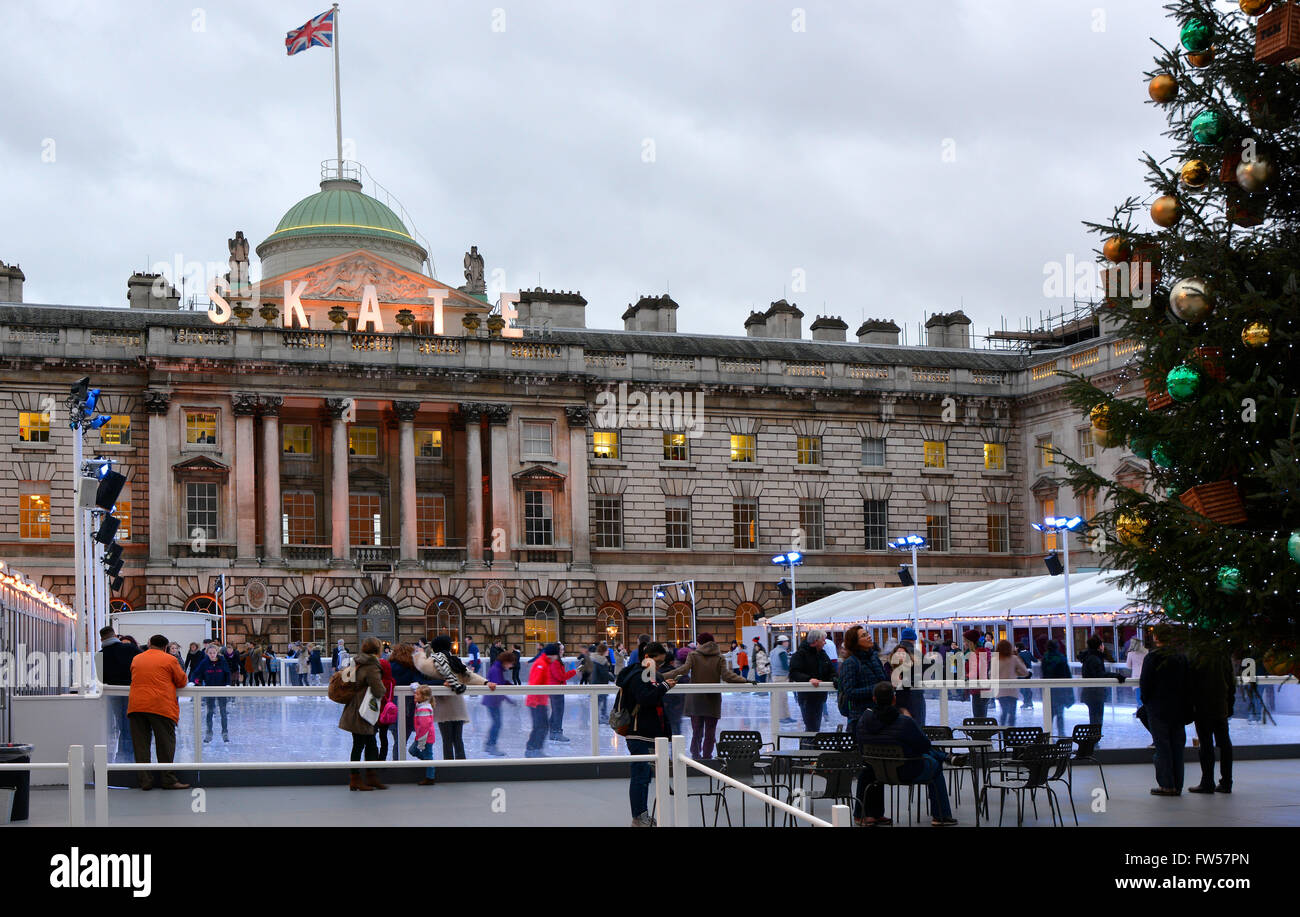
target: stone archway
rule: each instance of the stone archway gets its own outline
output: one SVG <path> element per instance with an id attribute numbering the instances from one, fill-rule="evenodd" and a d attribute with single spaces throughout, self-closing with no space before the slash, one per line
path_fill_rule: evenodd
<path id="1" fill-rule="evenodd" d="M 385 595 L 371 595 L 361 601 L 357 611 L 358 645 L 368 637 L 374 637 L 381 642 L 397 643 L 397 622 L 398 612 L 395 603 Z"/>

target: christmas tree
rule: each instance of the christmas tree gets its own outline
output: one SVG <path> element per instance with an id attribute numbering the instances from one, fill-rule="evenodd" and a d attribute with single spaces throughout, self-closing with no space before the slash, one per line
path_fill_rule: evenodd
<path id="1" fill-rule="evenodd" d="M 1189 633 L 1229 644 L 1256 658 L 1270 672 L 1299 671 L 1297 618 L 1300 601 L 1300 356 L 1296 349 L 1300 302 L 1300 1 L 1240 0 L 1240 11 L 1200 0 L 1170 3 L 1171 31 L 1147 77 L 1151 103 L 1166 111 L 1172 150 L 1164 162 L 1147 155 L 1149 195 L 1125 200 L 1108 223 L 1085 223 L 1101 237 L 1106 318 L 1136 347 L 1126 373 L 1143 381 L 1146 398 L 1122 398 L 1074 375 L 1066 385 L 1070 402 L 1091 414 L 1094 438 L 1105 447 L 1127 447 L 1148 469 L 1135 488 L 1103 477 L 1064 456 L 1068 486 L 1105 495 L 1108 509 L 1091 520 L 1106 567 L 1127 572 L 1125 582 L 1173 622 L 1191 625 Z"/>

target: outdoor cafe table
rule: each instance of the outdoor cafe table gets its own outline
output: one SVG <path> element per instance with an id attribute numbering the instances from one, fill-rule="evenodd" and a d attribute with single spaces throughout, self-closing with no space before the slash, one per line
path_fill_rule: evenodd
<path id="1" fill-rule="evenodd" d="M 954 727 L 954 731 L 962 732 L 974 739 L 990 739 L 1013 727 L 1001 725 L 964 725 L 962 726 Z"/>
<path id="2" fill-rule="evenodd" d="M 790 731 L 788 732 L 778 732 L 776 738 L 776 746 L 779 751 L 782 739 L 808 739 L 814 737 L 820 733 L 808 731 Z"/>
<path id="3" fill-rule="evenodd" d="M 972 769 L 972 790 L 975 803 L 976 827 L 980 825 L 980 773 L 987 767 L 988 757 L 994 746 L 992 740 L 976 739 L 936 739 L 930 741 L 933 747 L 944 750 L 964 748 L 970 750 L 978 759 Z M 986 729 L 991 727 L 981 727 Z"/>
<path id="4" fill-rule="evenodd" d="M 771 760 L 773 764 L 773 775 L 774 781 L 785 775 L 787 779 L 787 786 L 793 793 L 794 783 L 795 765 L 801 761 L 814 760 L 820 755 L 828 752 L 824 749 L 799 748 L 773 751 L 765 753 L 763 757 Z"/>

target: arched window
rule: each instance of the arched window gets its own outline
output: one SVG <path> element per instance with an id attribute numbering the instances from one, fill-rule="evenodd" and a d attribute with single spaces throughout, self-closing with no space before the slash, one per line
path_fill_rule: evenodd
<path id="1" fill-rule="evenodd" d="M 109 610 L 110 614 L 125 612 L 131 612 L 133 608 L 125 599 L 111 599 L 109 603 Z"/>
<path id="2" fill-rule="evenodd" d="M 453 652 L 458 654 L 462 652 L 463 608 L 455 598 L 441 596 L 434 599 L 426 606 L 425 617 L 425 632 L 431 637 L 439 635 L 447 635 L 451 637 Z"/>
<path id="3" fill-rule="evenodd" d="M 218 603 L 213 595 L 209 594 L 201 594 L 191 597 L 184 606 L 183 610 L 187 612 L 194 612 L 210 614 L 220 614 L 220 609 Z"/>
<path id="4" fill-rule="evenodd" d="M 555 603 L 549 599 L 536 599 L 527 606 L 524 617 L 524 650 L 530 650 L 538 643 L 544 644 L 559 641 L 559 611 Z"/>
<path id="5" fill-rule="evenodd" d="M 672 604 L 668 612 L 669 639 L 680 647 L 690 641 L 694 636 L 692 626 L 692 609 L 690 603 L 678 601 Z"/>
<path id="6" fill-rule="evenodd" d="M 607 602 L 597 610 L 596 621 L 597 630 L 600 636 L 612 644 L 623 638 L 625 631 L 626 612 L 623 606 L 617 602 Z"/>
<path id="7" fill-rule="evenodd" d="M 743 634 L 743 627 L 754 627 L 755 616 L 761 614 L 761 610 L 758 605 L 752 602 L 742 602 L 737 607 L 735 615 L 735 632 L 734 639 L 741 641 Z"/>
<path id="8" fill-rule="evenodd" d="M 301 596 L 292 603 L 289 610 L 289 642 L 309 642 L 323 646 L 328 643 L 328 613 L 326 605 L 316 596 Z"/>

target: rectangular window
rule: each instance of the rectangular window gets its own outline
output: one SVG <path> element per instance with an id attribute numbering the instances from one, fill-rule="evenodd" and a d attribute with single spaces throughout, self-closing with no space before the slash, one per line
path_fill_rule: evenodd
<path id="1" fill-rule="evenodd" d="M 289 545 L 303 545 L 314 544 L 316 540 L 315 499 L 314 493 L 306 492 L 287 492 L 282 495 L 282 543 Z"/>
<path id="2" fill-rule="evenodd" d="M 824 550 L 824 505 L 821 499 L 805 499 L 800 499 L 799 510 L 800 526 L 804 533 L 804 547 L 810 551 L 817 551 Z"/>
<path id="3" fill-rule="evenodd" d="M 131 415 L 111 415 L 111 419 L 100 430 L 101 442 L 106 445 L 131 445 Z"/>
<path id="4" fill-rule="evenodd" d="M 218 537 L 218 484 L 203 482 L 186 483 L 186 538 L 196 538 L 201 534 L 206 540 L 215 541 Z"/>
<path id="5" fill-rule="evenodd" d="M 885 466 L 886 446 L 885 439 L 879 438 L 863 437 L 861 441 L 861 464 L 866 467 L 881 467 Z"/>
<path id="6" fill-rule="evenodd" d="M 1005 446 L 999 443 L 984 443 L 984 466 L 985 470 L 994 471 L 1002 471 L 1006 469 Z"/>
<path id="7" fill-rule="evenodd" d="M 748 550 L 757 548 L 757 523 L 758 509 L 757 500 L 753 498 L 733 498 L 732 504 L 733 514 L 733 549 Z"/>
<path id="8" fill-rule="evenodd" d="M 754 463 L 756 459 L 756 436 L 752 434 L 731 434 L 730 439 L 730 454 L 732 462 Z"/>
<path id="9" fill-rule="evenodd" d="M 593 458 L 615 460 L 619 459 L 619 436 L 618 431 L 593 431 Z"/>
<path id="10" fill-rule="evenodd" d="M 990 504 L 987 509 L 986 523 L 987 533 L 987 550 L 991 553 L 1009 553 L 1010 549 L 1009 536 L 1009 511 L 1007 506 L 1003 504 Z"/>
<path id="11" fill-rule="evenodd" d="M 1094 459 L 1095 455 L 1095 441 L 1093 437 L 1091 428 L 1086 428 L 1077 430 L 1077 442 L 1080 461 L 1090 461 Z"/>
<path id="12" fill-rule="evenodd" d="M 688 450 L 687 437 L 686 433 L 667 432 L 663 434 L 664 456 L 664 461 L 688 461 Z"/>
<path id="13" fill-rule="evenodd" d="M 19 412 L 20 441 L 30 443 L 44 443 L 49 442 L 50 429 L 49 424 L 49 414 L 37 412 Z"/>
<path id="14" fill-rule="evenodd" d="M 443 455 L 443 439 L 442 430 L 436 429 L 421 429 L 415 431 L 415 441 L 416 457 L 426 459 L 441 459 Z"/>
<path id="15" fill-rule="evenodd" d="M 1090 524 L 1093 517 L 1096 513 L 1096 490 L 1089 489 L 1079 493 L 1079 514 L 1084 520 L 1085 524 Z"/>
<path id="16" fill-rule="evenodd" d="M 24 494 L 19 497 L 20 514 L 19 518 L 20 538 L 26 540 L 48 540 L 50 536 L 50 495 L 48 490 L 43 492 Z"/>
<path id="17" fill-rule="evenodd" d="M 1040 468 L 1047 468 L 1054 464 L 1054 447 L 1051 441 L 1050 437 L 1039 437 L 1036 442 L 1036 446 L 1039 456 Z"/>
<path id="18" fill-rule="evenodd" d="M 373 458 L 378 457 L 379 436 L 377 427 L 349 427 L 348 434 L 348 441 L 349 455 L 364 458 Z"/>
<path id="19" fill-rule="evenodd" d="M 689 497 L 665 497 L 665 544 L 668 549 L 691 549 L 692 519 L 691 501 Z"/>
<path id="20" fill-rule="evenodd" d="M 797 464 L 802 465 L 820 465 L 822 461 L 822 440 L 820 436 L 798 436 L 797 441 Z"/>
<path id="21" fill-rule="evenodd" d="M 1039 518 L 1044 519 L 1056 516 L 1055 499 L 1039 499 Z M 1042 551 L 1046 552 L 1057 550 L 1057 533 L 1053 530 L 1041 532 Z"/>
<path id="22" fill-rule="evenodd" d="M 947 503 L 928 502 L 926 507 L 927 537 L 931 551 L 948 551 L 950 546 L 949 513 L 949 507 Z"/>
<path id="23" fill-rule="evenodd" d="M 552 425 L 548 422 L 524 422 L 522 427 L 523 437 L 523 454 L 528 455 L 551 457 L 553 453 L 552 438 Z"/>
<path id="24" fill-rule="evenodd" d="M 303 424 L 285 424 L 282 428 L 282 453 L 303 456 L 311 456 L 313 449 L 313 438 L 311 425 Z"/>
<path id="25" fill-rule="evenodd" d="M 594 497 L 595 525 L 593 532 L 594 547 L 604 549 L 621 549 L 623 545 L 622 497 Z"/>
<path id="26" fill-rule="evenodd" d="M 554 541 L 553 512 L 553 492 L 548 491 L 524 491 L 525 544 L 529 546 L 552 546 Z"/>
<path id="27" fill-rule="evenodd" d="M 417 521 L 417 540 L 420 547 L 446 547 L 446 505 L 444 495 L 440 494 L 417 495 L 416 517 Z"/>
<path id="28" fill-rule="evenodd" d="M 888 500 L 864 500 L 863 504 L 864 518 L 864 535 L 865 551 L 887 551 L 888 511 Z"/>
<path id="29" fill-rule="evenodd" d="M 349 536 L 351 545 L 368 545 L 378 546 L 382 544 L 382 517 L 379 494 L 357 494 L 349 494 Z"/>
<path id="30" fill-rule="evenodd" d="M 119 519 L 119 526 L 116 537 L 119 542 L 129 541 L 131 537 L 131 501 L 119 499 L 115 505 L 113 515 Z"/>
<path id="31" fill-rule="evenodd" d="M 186 444 L 196 444 L 217 445 L 217 416 L 216 412 L 188 411 L 185 414 L 185 426 Z"/>
<path id="32" fill-rule="evenodd" d="M 940 441 L 928 441 L 923 441 L 924 461 L 924 468 L 946 469 L 946 442 Z"/>

